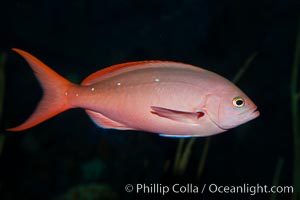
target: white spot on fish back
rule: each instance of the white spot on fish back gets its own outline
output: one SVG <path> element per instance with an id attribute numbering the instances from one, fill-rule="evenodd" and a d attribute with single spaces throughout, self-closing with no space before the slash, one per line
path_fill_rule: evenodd
<path id="1" fill-rule="evenodd" d="M 118 81 L 117 86 L 121 86 L 121 83 L 119 82 Z"/>
<path id="2" fill-rule="evenodd" d="M 76 96 L 79 96 L 78 92 L 77 94 L 76 92 Z"/>
<path id="3" fill-rule="evenodd" d="M 92 86 L 91 91 L 94 91 L 96 89 L 93 87 Z"/>
<path id="4" fill-rule="evenodd" d="M 64 94 L 67 96 L 68 94 L 67 90 Z"/>
<path id="5" fill-rule="evenodd" d="M 155 82 L 160 82 L 160 79 L 159 78 L 155 78 Z"/>

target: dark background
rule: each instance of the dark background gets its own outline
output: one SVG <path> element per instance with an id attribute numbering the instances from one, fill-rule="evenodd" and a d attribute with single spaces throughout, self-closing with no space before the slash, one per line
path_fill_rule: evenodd
<path id="1" fill-rule="evenodd" d="M 5 76 L 5 97 L 2 129 L 5 135 L 5 141 L 0 159 L 0 200 L 21 199 L 127 199 L 158 198 L 162 195 L 152 195 L 129 194 L 124 191 L 125 184 L 146 183 L 159 183 L 167 185 L 191 183 L 198 186 L 213 183 L 224 185 L 258 184 L 271 186 L 280 159 L 283 163 L 278 185 L 293 185 L 293 136 L 291 127 L 290 80 L 298 25 L 300 0 L 255 0 L 249 1 L 227 0 L 143 0 L 98 0 L 11 0 L 0 2 L 0 53 L 6 53 Z M 78 83 L 91 73 L 108 66 L 128 61 L 156 59 L 178 61 L 193 64 L 218 73 L 231 80 L 243 64 L 255 52 L 257 55 L 237 85 L 258 105 L 261 116 L 253 121 L 224 133 L 210 137 L 210 146 L 203 174 L 200 178 L 196 178 L 196 172 L 206 138 L 198 138 L 194 144 L 186 172 L 181 175 L 174 174 L 172 168 L 179 140 L 160 137 L 155 134 L 146 132 L 105 130 L 95 126 L 82 109 L 76 109 L 65 112 L 31 129 L 17 133 L 4 132 L 4 128 L 13 127 L 24 121 L 33 111 L 42 94 L 40 87 L 31 70 L 20 56 L 9 50 L 13 47 L 23 49 L 33 54 L 69 80 Z M 205 194 L 200 197 L 211 199 L 231 199 L 230 195 L 217 195 Z M 269 195 L 256 195 L 254 199 L 271 199 Z M 196 197 L 201 195 L 185 194 L 189 197 Z M 290 195 L 283 195 L 288 199 Z"/>

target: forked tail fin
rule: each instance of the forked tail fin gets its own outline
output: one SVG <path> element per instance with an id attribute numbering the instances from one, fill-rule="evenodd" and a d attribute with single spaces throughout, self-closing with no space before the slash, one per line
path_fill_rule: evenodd
<path id="1" fill-rule="evenodd" d="M 68 89 L 73 84 L 58 74 L 43 63 L 35 57 L 28 53 L 24 51 L 19 49 L 13 48 L 12 50 L 16 52 L 22 56 L 28 63 L 34 72 L 34 73 L 41 85 L 43 89 L 44 93 L 42 98 L 34 112 L 25 122 L 20 125 L 16 127 L 7 129 L 9 131 L 19 131 L 27 129 L 32 127 L 60 113 L 70 108 L 65 93 Z"/>

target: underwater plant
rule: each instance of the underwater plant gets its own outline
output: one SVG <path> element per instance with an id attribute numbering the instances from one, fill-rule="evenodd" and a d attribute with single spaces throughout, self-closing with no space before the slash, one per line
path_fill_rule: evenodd
<path id="1" fill-rule="evenodd" d="M 284 159 L 280 157 L 278 160 L 275 172 L 273 179 L 272 185 L 277 186 L 275 185 L 279 185 L 279 183 L 280 177 L 284 162 Z M 271 198 L 269 199 L 274 200 L 279 199 L 277 193 L 272 193 L 271 196 Z"/>
<path id="2" fill-rule="evenodd" d="M 298 82 L 298 78 L 300 59 L 300 23 L 299 21 L 298 27 L 298 31 L 296 39 L 295 51 L 294 54 L 294 61 L 292 66 L 291 77 L 290 93 L 291 97 L 291 107 L 292 121 L 292 125 L 294 140 L 294 165 L 293 174 L 294 178 L 293 179 L 294 191 L 293 200 L 296 200 L 300 198 L 300 132 L 299 121 L 300 117 L 299 108 L 299 104 L 300 92 L 298 86 L 297 88 Z"/>

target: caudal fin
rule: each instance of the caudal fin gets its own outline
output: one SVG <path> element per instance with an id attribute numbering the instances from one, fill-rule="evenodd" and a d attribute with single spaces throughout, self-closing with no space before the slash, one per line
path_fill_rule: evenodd
<path id="1" fill-rule="evenodd" d="M 72 83 L 65 79 L 35 57 L 28 53 L 24 51 L 19 49 L 13 48 L 12 50 L 16 52 L 22 56 L 28 63 L 34 72 L 34 73 L 41 85 L 43 89 L 44 93 L 42 98 L 33 114 L 23 123 L 17 127 L 6 129 L 9 131 L 19 131 L 27 129 L 32 127 L 60 113 L 70 108 L 65 93 L 72 84 Z"/>

